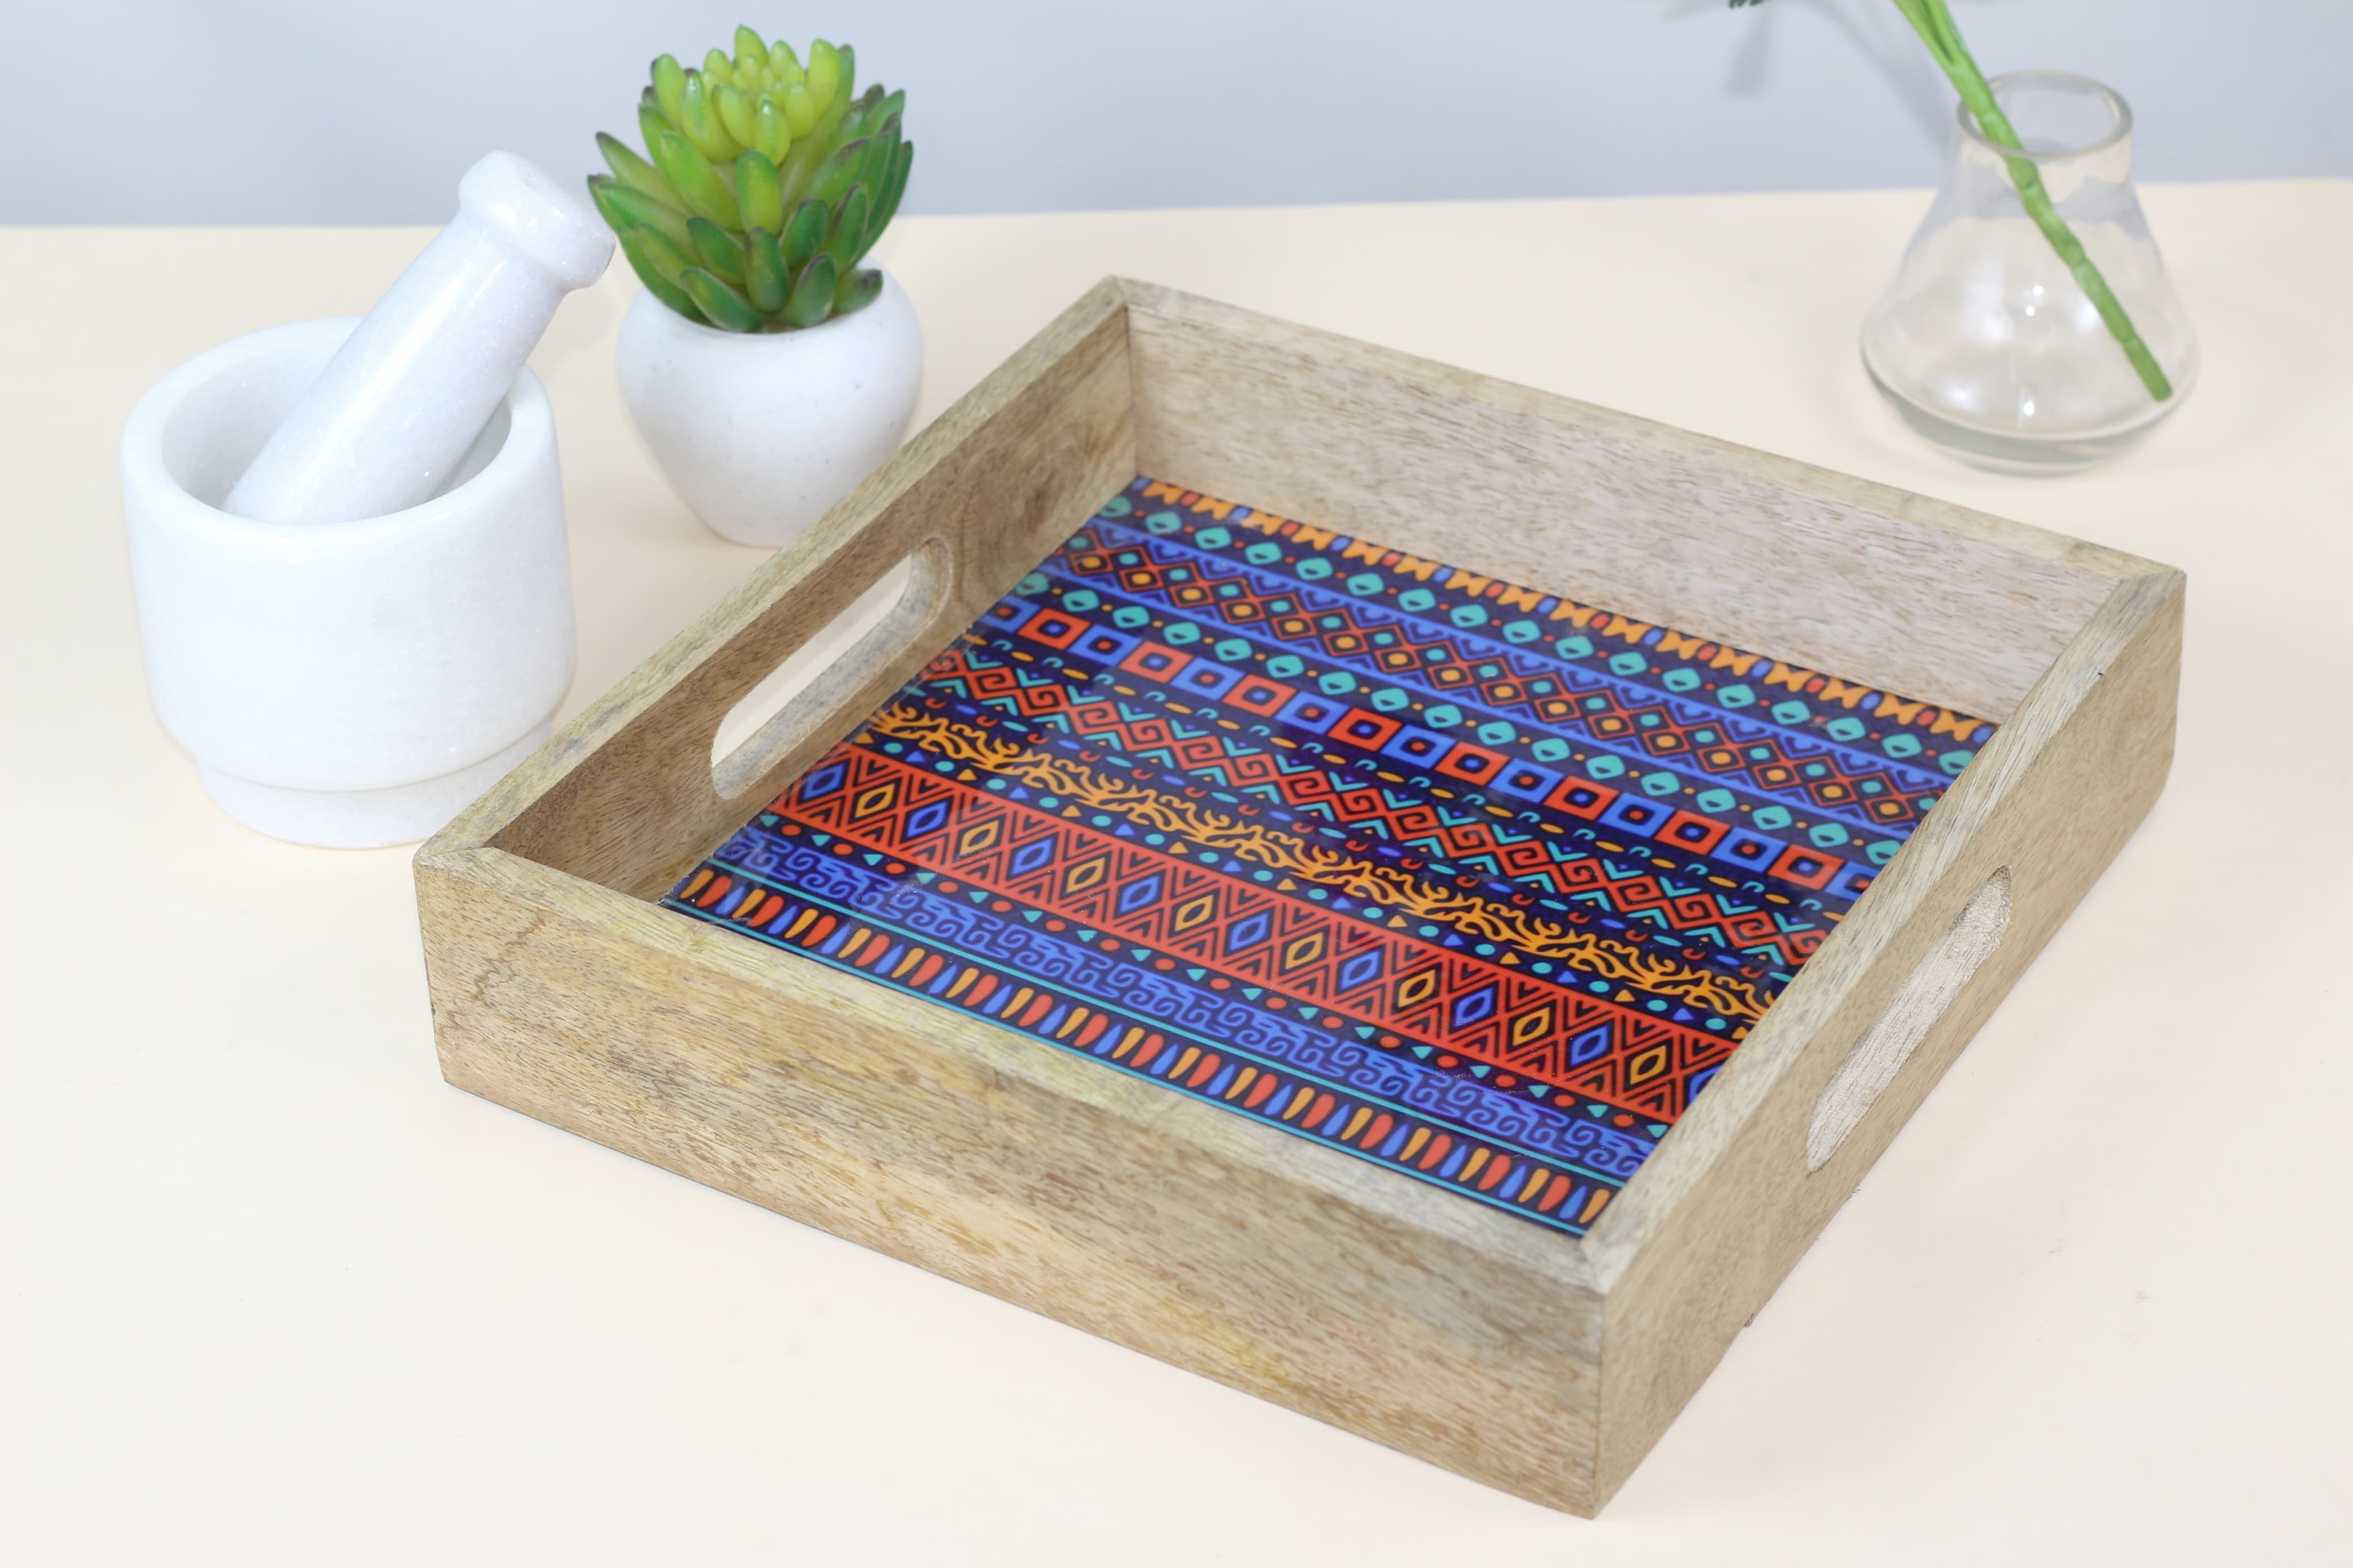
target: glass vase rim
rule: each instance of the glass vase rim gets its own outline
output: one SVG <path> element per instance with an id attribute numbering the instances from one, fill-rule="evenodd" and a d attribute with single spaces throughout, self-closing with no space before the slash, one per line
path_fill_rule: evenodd
<path id="1" fill-rule="evenodd" d="M 2129 140 L 2135 124 L 2130 105 L 2118 90 L 2097 79 L 2078 73 L 2054 69 L 2029 68 L 2000 73 L 1987 79 L 1998 105 L 2006 87 L 2042 85 L 2081 91 L 2103 100 L 2111 111 L 2112 124 L 2103 135 L 2080 146 L 2042 150 L 2009 147 L 1992 141 L 1979 127 L 1966 100 L 1956 104 L 1957 123 L 1964 139 L 2000 157 L 2043 164 L 2063 163 L 2101 153 Z"/>

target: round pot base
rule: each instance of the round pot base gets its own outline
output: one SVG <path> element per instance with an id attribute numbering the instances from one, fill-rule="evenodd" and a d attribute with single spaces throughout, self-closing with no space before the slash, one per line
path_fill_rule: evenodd
<path id="1" fill-rule="evenodd" d="M 431 835 L 548 740 L 552 726 L 543 722 L 512 745 L 471 766 L 435 778 L 387 788 L 352 790 L 304 790 L 261 784 L 230 775 L 199 761 L 197 767 L 203 785 L 216 804 L 240 825 L 280 840 L 321 847 L 371 848 L 414 843 Z"/>

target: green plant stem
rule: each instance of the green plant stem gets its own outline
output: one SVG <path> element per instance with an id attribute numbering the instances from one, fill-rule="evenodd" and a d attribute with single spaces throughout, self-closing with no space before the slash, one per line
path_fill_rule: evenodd
<path id="1" fill-rule="evenodd" d="M 2004 161 L 2027 213 L 2084 289 L 2154 400 L 2163 403 L 2173 395 L 2172 384 L 2083 245 L 2058 211 L 2032 160 L 2007 157 Z M 2021 141 L 1964 42 L 1945 0 L 1893 0 L 1957 90 L 1986 138 L 1999 146 L 2023 152 Z"/>

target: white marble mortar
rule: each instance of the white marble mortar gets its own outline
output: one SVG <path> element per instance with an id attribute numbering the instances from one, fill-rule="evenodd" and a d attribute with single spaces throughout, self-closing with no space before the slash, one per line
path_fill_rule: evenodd
<path id="1" fill-rule="evenodd" d="M 394 845 L 427 837 L 543 741 L 574 668 L 575 632 L 565 526 L 552 411 L 537 378 L 524 369 L 442 491 L 406 510 L 336 523 L 269 523 L 230 515 L 217 505 L 357 323 L 345 319 L 298 322 L 249 334 L 211 349 L 166 375 L 142 397 L 123 430 L 121 479 L 141 630 L 153 700 L 167 731 L 195 756 L 205 788 L 233 818 L 264 834 L 303 844 L 352 847 Z"/>

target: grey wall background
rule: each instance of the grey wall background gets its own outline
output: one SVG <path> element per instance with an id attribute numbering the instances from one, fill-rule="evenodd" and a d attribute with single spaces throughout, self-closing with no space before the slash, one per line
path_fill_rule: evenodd
<path id="1" fill-rule="evenodd" d="M 22 223 L 410 223 L 445 220 L 459 173 L 482 151 L 507 146 L 563 173 L 590 170 L 597 128 L 635 139 L 634 105 L 649 58 L 666 48 L 691 64 L 742 20 L 800 42 L 814 34 L 856 44 L 862 78 L 907 88 L 919 160 L 906 210 L 958 212 L 1904 185 L 1937 179 L 1950 121 L 1949 91 L 1886 0 L 1784 0 L 1734 13 L 1720 0 L 1453 0 L 1442 5 L 1293 0 L 404 0 L 362 6 L 320 0 L 7 0 L 11 89 L 1 102 L 0 221 Z M 2076 69 L 2111 82 L 2136 105 L 2141 174 L 2152 179 L 2353 174 L 2340 79 L 2353 54 L 2353 6 L 2343 0 L 1953 0 L 1987 70 L 2034 66 Z"/>

